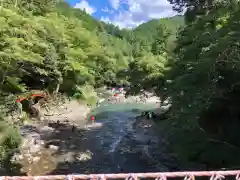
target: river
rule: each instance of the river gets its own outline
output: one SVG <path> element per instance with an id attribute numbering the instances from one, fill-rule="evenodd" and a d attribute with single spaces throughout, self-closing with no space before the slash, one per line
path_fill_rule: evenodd
<path id="1" fill-rule="evenodd" d="M 142 150 L 146 144 L 149 139 L 157 141 L 157 137 L 153 137 L 148 134 L 143 135 L 135 132 L 137 131 L 133 128 L 133 124 L 136 123 L 136 117 L 140 115 L 141 111 L 155 108 L 156 104 L 140 104 L 132 103 L 110 104 L 106 103 L 101 106 L 93 113 L 96 117 L 97 122 L 102 123 L 103 127 L 95 131 L 93 136 L 96 141 L 96 150 L 104 154 L 105 159 L 106 167 L 105 165 L 96 172 L 102 172 L 106 173 L 115 172 L 134 172 L 157 171 L 156 167 L 152 167 L 147 163 L 146 159 L 140 158 L 142 155 Z M 104 159 L 100 158 L 99 161 L 104 161 Z M 94 164 L 96 162 L 93 160 Z M 98 156 L 96 153 L 96 157 Z"/>
<path id="2" fill-rule="evenodd" d="M 140 115 L 141 111 L 157 108 L 155 103 L 149 104 L 121 103 L 111 104 L 107 102 L 103 102 L 100 107 L 96 108 L 89 116 L 94 115 L 96 119 L 96 124 L 102 125 L 98 127 L 94 127 L 90 121 L 87 124 L 88 130 L 78 129 L 76 131 L 72 132 L 71 126 L 62 128 L 49 138 L 52 144 L 59 147 L 58 151 L 50 155 L 46 152 L 42 153 L 43 159 L 40 163 L 35 163 L 26 168 L 31 170 L 31 175 L 58 174 L 106 173 L 133 172 L 143 172 L 166 171 L 172 170 L 176 167 L 169 167 L 169 161 L 171 163 L 161 151 L 161 144 L 159 141 L 159 134 L 154 127 L 151 121 L 136 119 L 136 117 Z"/>

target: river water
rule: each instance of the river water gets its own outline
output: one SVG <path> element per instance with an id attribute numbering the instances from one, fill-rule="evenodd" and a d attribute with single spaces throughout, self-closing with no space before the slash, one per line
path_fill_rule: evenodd
<path id="1" fill-rule="evenodd" d="M 147 131 L 147 128 L 144 132 L 144 127 L 140 127 L 140 131 L 133 127 L 137 120 L 136 117 L 140 115 L 142 111 L 149 110 L 156 108 L 156 103 L 148 104 L 126 103 L 121 103 L 111 104 L 107 102 L 104 103 L 90 114 L 95 116 L 96 122 L 102 125 L 102 128 L 90 129 L 86 142 L 86 146 L 90 148 L 92 153 L 92 159 L 84 164 L 83 171 L 80 172 L 79 169 L 75 169 L 73 165 L 71 171 L 73 173 L 107 173 L 130 172 L 151 172 L 165 170 L 164 167 L 155 162 L 150 162 L 148 158 L 154 158 L 149 150 L 156 151 L 157 147 L 158 139 L 158 135 Z"/>
<path id="2" fill-rule="evenodd" d="M 58 151 L 50 155 L 44 152 L 44 158 L 40 164 L 31 164 L 30 167 L 26 167 L 25 169 L 31 169 L 31 175 L 58 174 L 108 173 L 131 172 L 144 172 L 167 171 L 172 169 L 165 163 L 168 163 L 165 155 L 161 153 L 158 133 L 150 126 L 147 126 L 150 122 L 136 119 L 136 117 L 140 115 L 142 111 L 156 108 L 156 103 L 148 104 L 124 103 L 109 104 L 107 101 L 102 103 L 100 107 L 96 108 L 89 116 L 94 115 L 96 120 L 95 124 L 93 124 L 89 121 L 87 125 L 88 130 L 78 129 L 74 132 L 72 132 L 71 126 L 61 129 L 50 138 L 52 144 L 56 145 L 59 147 Z M 102 125 L 96 127 L 94 125 Z"/>

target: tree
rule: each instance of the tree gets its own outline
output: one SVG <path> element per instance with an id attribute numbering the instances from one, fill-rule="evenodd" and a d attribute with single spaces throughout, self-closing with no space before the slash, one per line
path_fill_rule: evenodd
<path id="1" fill-rule="evenodd" d="M 205 0 L 195 4 L 193 1 L 170 1 L 180 8 L 186 3 L 187 10 L 185 16 L 187 24 L 180 32 L 178 36 L 177 47 L 175 51 L 178 57 L 172 63 L 172 67 L 167 76 L 172 81 L 167 86 L 168 94 L 173 100 L 173 110 L 171 113 L 171 125 L 174 125 L 174 132 L 172 135 L 171 148 L 177 150 L 183 160 L 191 160 L 200 163 L 206 163 L 211 167 L 218 168 L 222 166 L 229 167 L 236 165 L 238 160 L 226 155 L 228 153 L 233 154 L 238 153 L 231 147 L 239 145 L 238 140 L 239 134 L 234 127 L 238 126 L 239 120 L 238 107 L 235 102 L 238 98 L 238 84 L 239 68 L 238 61 L 239 57 L 238 44 L 238 33 L 235 33 L 239 22 L 239 4 L 235 1 L 209 1 Z M 187 152 L 193 151 L 197 152 L 189 155 Z M 217 149 L 221 149 L 221 152 L 215 153 Z M 208 139 L 213 137 L 214 141 Z M 192 134 L 191 138 L 188 134 Z"/>

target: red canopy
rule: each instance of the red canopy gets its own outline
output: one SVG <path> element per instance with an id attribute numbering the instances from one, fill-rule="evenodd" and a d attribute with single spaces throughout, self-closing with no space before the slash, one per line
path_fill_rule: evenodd
<path id="1" fill-rule="evenodd" d="M 43 97 L 44 99 L 45 95 L 46 94 L 33 94 L 30 96 L 35 97 Z M 17 98 L 16 101 L 19 102 L 20 102 L 26 99 L 26 97 L 21 97 L 23 98 Z"/>
<path id="2" fill-rule="evenodd" d="M 19 98 L 21 99 L 16 99 L 17 102 L 20 102 L 26 99 L 24 98 Z"/>

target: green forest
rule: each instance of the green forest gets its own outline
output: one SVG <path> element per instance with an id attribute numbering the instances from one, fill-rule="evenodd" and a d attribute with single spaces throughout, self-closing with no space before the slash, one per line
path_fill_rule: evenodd
<path id="1" fill-rule="evenodd" d="M 1 134 L 0 161 L 3 165 L 9 164 L 10 155 L 9 150 L 18 149 L 21 139 L 17 125 L 10 125 L 5 118 L 14 105 L 15 98 L 18 94 L 34 89 L 47 90 L 51 92 L 60 92 L 76 98 L 83 99 L 90 104 L 94 102 L 94 89 L 107 85 L 125 85 L 131 87 L 129 94 L 139 93 L 141 89 L 156 91 L 157 95 L 163 98 L 172 97 L 173 106 L 166 120 L 158 122 L 159 128 L 165 135 L 168 140 L 168 151 L 178 154 L 179 159 L 187 166 L 191 163 L 196 164 L 204 164 L 208 169 L 229 168 L 239 167 L 240 149 L 238 126 L 240 122 L 238 99 L 240 100 L 240 84 L 237 79 L 240 74 L 240 65 L 238 59 L 240 55 L 238 39 L 240 35 L 237 29 L 240 23 L 240 3 L 236 0 L 205 0 L 198 2 L 190 0 L 169 0 L 174 6 L 175 10 L 181 12 L 186 7 L 185 15 L 153 20 L 140 25 L 134 29 L 120 29 L 116 26 L 96 20 L 84 11 L 73 8 L 63 1 L 53 0 L 35 0 L 30 3 L 26 0 L 2 0 L 0 7 L 0 30 L 1 34 L 0 49 L 0 65 L 1 121 L 0 130 Z"/>

